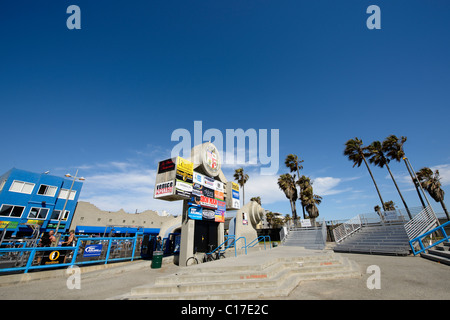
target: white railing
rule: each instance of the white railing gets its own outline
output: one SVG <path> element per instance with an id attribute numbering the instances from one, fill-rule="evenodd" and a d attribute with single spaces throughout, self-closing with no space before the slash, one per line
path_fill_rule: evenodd
<path id="1" fill-rule="evenodd" d="M 424 209 L 411 220 L 407 222 L 404 226 L 409 239 L 411 240 L 428 231 L 438 226 L 439 224 L 438 220 L 434 212 L 431 207 L 432 206 L 428 206 Z"/>
<path id="2" fill-rule="evenodd" d="M 359 214 L 351 219 L 343 223 L 334 229 L 333 232 L 336 244 L 340 242 L 361 228 L 362 224 L 361 219 Z"/>

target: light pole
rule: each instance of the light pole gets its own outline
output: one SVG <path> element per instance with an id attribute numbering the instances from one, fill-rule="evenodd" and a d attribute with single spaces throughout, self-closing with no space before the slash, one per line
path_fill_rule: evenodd
<path id="1" fill-rule="evenodd" d="M 60 235 L 58 233 L 59 228 L 61 220 L 61 219 L 64 215 L 66 206 L 68 202 L 70 195 L 74 185 L 75 180 L 77 180 L 78 170 L 78 168 L 74 177 L 70 174 L 68 172 L 65 176 L 69 178 L 73 178 L 71 186 L 69 190 L 66 198 L 65 203 L 61 212 L 58 219 L 58 223 L 55 232 L 55 236 L 56 240 L 54 244 L 56 247 L 59 242 Z M 83 177 L 79 177 L 78 180 L 83 181 L 86 179 Z"/>

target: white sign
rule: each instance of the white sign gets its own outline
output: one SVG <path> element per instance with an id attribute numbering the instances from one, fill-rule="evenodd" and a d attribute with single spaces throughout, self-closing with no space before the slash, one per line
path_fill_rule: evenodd
<path id="1" fill-rule="evenodd" d="M 172 195 L 173 193 L 174 182 L 172 181 L 168 181 L 170 182 L 165 182 L 157 184 L 155 188 L 155 198 L 157 198 L 166 195 Z"/>
<path id="2" fill-rule="evenodd" d="M 311 223 L 310 219 L 300 219 L 301 226 L 304 227 L 311 227 Z"/>

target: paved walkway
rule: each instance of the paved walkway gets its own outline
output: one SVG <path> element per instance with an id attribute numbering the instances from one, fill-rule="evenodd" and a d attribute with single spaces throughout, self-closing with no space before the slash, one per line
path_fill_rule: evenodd
<path id="1" fill-rule="evenodd" d="M 281 298 L 286 300 L 323 299 L 356 299 L 360 300 L 387 299 L 450 299 L 450 267 L 418 257 L 396 257 L 376 255 L 340 254 L 358 263 L 361 269 L 362 277 L 358 279 L 325 280 L 317 281 L 304 281 L 287 297 Z M 108 265 L 106 269 L 95 270 L 101 267 L 82 268 L 80 289 L 68 289 L 67 282 L 69 275 L 65 275 L 65 269 L 31 273 L 27 275 L 0 275 L 0 300 L 28 299 L 63 300 L 82 300 L 105 299 L 127 293 L 134 287 L 152 283 L 159 276 L 176 273 L 181 268 L 165 261 L 161 269 L 150 269 L 151 261 L 137 261 Z M 372 265 L 377 265 L 381 272 L 381 289 L 368 289 L 366 284 L 369 276 L 366 269 Z M 264 253 L 268 255 L 279 254 L 283 252 L 283 248 L 277 248 Z M 238 258 L 229 258 L 222 261 L 229 263 Z M 251 260 L 251 252 L 245 259 L 246 263 Z"/>

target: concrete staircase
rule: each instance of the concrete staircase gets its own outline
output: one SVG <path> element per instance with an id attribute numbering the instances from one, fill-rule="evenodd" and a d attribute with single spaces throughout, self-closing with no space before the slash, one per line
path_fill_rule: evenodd
<path id="1" fill-rule="evenodd" d="M 288 234 L 284 243 L 285 246 L 300 246 L 306 249 L 318 249 L 320 250 L 325 248 L 326 238 L 324 242 L 321 228 L 298 228 L 290 231 Z"/>
<path id="2" fill-rule="evenodd" d="M 182 299 L 197 300 L 222 300 L 251 299 L 287 296 L 300 282 L 309 280 L 332 279 L 352 277 L 361 277 L 361 272 L 355 263 L 330 251 L 313 252 L 302 248 L 287 248 L 279 247 L 270 250 L 269 252 L 263 251 L 236 258 L 229 258 L 180 269 L 180 271 L 174 274 L 157 278 L 153 284 L 146 285 L 133 288 L 130 293 L 115 298 L 113 299 L 132 300 L 150 299 L 165 300 L 178 300 Z"/>
<path id="3" fill-rule="evenodd" d="M 421 257 L 434 261 L 448 265 L 450 265 L 450 243 L 446 242 L 445 241 L 442 245 L 438 245 L 432 249 L 428 249 L 426 253 L 420 253 Z"/>
<path id="4" fill-rule="evenodd" d="M 364 225 L 361 229 L 342 241 L 332 249 L 336 252 L 361 253 L 393 255 L 409 255 L 410 253 L 409 239 L 402 223 L 385 224 L 377 223 L 379 224 Z"/>

